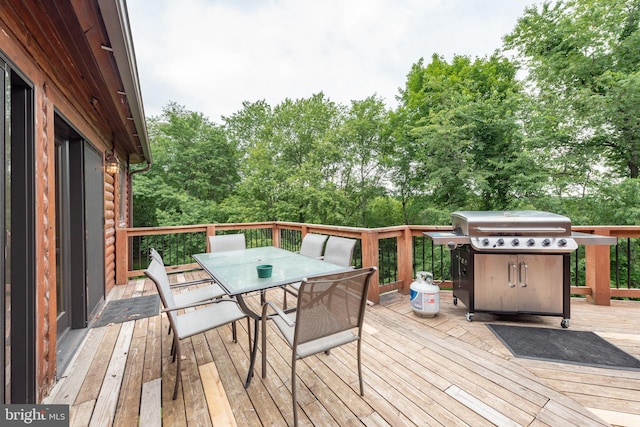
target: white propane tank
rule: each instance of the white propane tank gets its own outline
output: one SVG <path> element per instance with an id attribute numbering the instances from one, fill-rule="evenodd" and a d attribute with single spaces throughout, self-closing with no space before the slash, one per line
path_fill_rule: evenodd
<path id="1" fill-rule="evenodd" d="M 416 280 L 410 284 L 410 303 L 413 310 L 416 314 L 422 317 L 433 317 L 438 313 L 439 309 L 440 295 L 439 296 L 440 290 L 439 286 L 433 284 L 433 276 L 432 272 L 420 271 L 416 273 Z"/>

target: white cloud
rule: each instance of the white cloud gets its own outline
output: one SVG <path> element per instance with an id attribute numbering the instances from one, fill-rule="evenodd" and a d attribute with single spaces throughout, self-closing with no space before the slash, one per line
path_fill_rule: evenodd
<path id="1" fill-rule="evenodd" d="M 264 98 L 273 107 L 286 98 L 305 98 L 322 91 L 333 101 L 345 104 L 377 93 L 392 108 L 399 88 L 404 86 L 409 67 L 423 57 L 427 62 L 434 52 L 451 59 L 454 54 L 477 56 L 488 55 L 501 46 L 501 38 L 511 30 L 532 0 L 182 0 L 128 0 L 128 6 L 146 114 L 156 116 L 169 101 L 175 101 L 190 110 L 202 112 L 214 121 L 239 111 L 243 101 L 253 102 Z"/>

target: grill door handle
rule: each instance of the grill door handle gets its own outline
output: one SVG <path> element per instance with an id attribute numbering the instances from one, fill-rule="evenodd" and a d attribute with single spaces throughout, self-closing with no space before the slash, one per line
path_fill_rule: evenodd
<path id="1" fill-rule="evenodd" d="M 514 272 L 514 278 L 517 273 L 517 267 L 515 263 L 510 261 L 509 263 L 508 261 L 508 287 L 513 288 L 517 285 L 513 282 L 512 277 L 512 272 Z"/>
<path id="2" fill-rule="evenodd" d="M 528 266 L 526 262 L 523 261 L 519 263 L 519 273 L 518 271 L 519 278 L 519 282 L 521 287 L 527 287 L 527 278 Z M 524 275 L 524 279 L 523 281 L 523 277 Z"/>

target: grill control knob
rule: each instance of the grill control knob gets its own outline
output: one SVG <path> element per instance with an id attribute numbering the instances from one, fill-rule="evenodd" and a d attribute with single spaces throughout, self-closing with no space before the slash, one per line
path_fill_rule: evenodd
<path id="1" fill-rule="evenodd" d="M 533 238 L 529 238 L 531 239 L 528 239 L 526 244 L 530 247 L 535 245 L 535 240 Z"/>
<path id="2" fill-rule="evenodd" d="M 558 240 L 558 246 L 565 247 L 567 243 L 566 239 L 562 238 Z"/>
<path id="3" fill-rule="evenodd" d="M 482 241 L 483 246 L 489 246 L 490 242 L 488 238 L 483 238 Z"/>
<path id="4" fill-rule="evenodd" d="M 542 242 L 542 244 L 545 248 L 546 247 L 550 246 L 551 242 L 549 238 L 545 238 Z"/>
<path id="5" fill-rule="evenodd" d="M 515 238 L 511 241 L 512 246 L 519 246 L 519 239 Z"/>
<path id="6" fill-rule="evenodd" d="M 499 246 L 503 246 L 504 244 L 504 240 L 503 238 L 499 238 L 497 241 L 497 245 Z"/>

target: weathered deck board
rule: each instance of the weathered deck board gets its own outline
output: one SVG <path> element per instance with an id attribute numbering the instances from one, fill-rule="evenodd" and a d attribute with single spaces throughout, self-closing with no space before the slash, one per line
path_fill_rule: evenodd
<path id="1" fill-rule="evenodd" d="M 91 366 L 93 360 L 92 358 L 98 350 L 103 351 L 104 349 L 100 347 L 107 328 L 91 329 L 88 333 L 81 348 L 71 361 L 69 365 L 69 368 L 58 383 L 54 393 L 46 399 L 49 401 L 55 401 L 55 403 L 73 405 L 76 400 L 82 386 Z"/>
<path id="2" fill-rule="evenodd" d="M 214 426 L 227 426 L 232 427 L 237 425 L 234 415 L 221 382 L 215 363 L 211 362 L 200 366 L 199 369 L 205 391 L 205 395 L 207 402 L 211 419 Z"/>
<path id="3" fill-rule="evenodd" d="M 148 382 L 161 377 L 161 366 L 162 358 L 161 354 L 162 340 L 162 335 L 167 335 L 167 330 L 162 328 L 162 320 L 161 316 L 156 316 L 148 319 L 143 370 L 142 382 Z"/>
<path id="4" fill-rule="evenodd" d="M 543 426 L 588 425 L 637 425 L 640 418 L 640 372 L 596 368 L 515 358 L 485 325 L 489 322 L 512 322 L 517 320 L 479 313 L 472 322 L 465 321 L 465 306 L 453 306 L 449 292 L 442 292 L 440 314 L 434 318 L 419 318 L 412 313 L 406 296 L 396 294 L 383 297 L 381 305 L 369 307 L 366 315 L 363 344 L 364 397 L 359 394 L 355 343 L 298 362 L 298 412 L 301 425 L 365 425 L 369 426 L 428 425 L 466 426 L 513 425 Z M 245 321 L 238 322 L 238 343 L 232 342 L 229 325 L 183 341 L 182 383 L 177 401 L 172 400 L 175 370 L 170 354 L 172 335 L 167 334 L 168 321 L 164 315 L 133 321 L 131 327 L 116 324 L 90 330 L 84 346 L 47 402 L 71 404 L 72 425 L 87 425 L 90 419 L 99 424 L 136 425 L 139 415 L 142 424 L 153 425 L 161 415 L 163 425 L 266 425 L 283 426 L 292 424 L 290 350 L 272 324 L 268 324 L 268 354 L 267 377 L 263 379 L 259 353 L 252 384 L 245 391 L 244 384 L 249 364 L 247 325 Z M 582 300 L 572 300 L 571 329 L 592 330 L 636 357 L 640 357 L 640 302 L 612 301 L 611 307 L 593 306 Z M 135 280 L 113 292 L 108 298 L 124 298 L 154 293 L 149 280 Z M 531 316 L 516 321 L 548 327 L 559 327 L 559 318 Z M 178 281 L 200 278 L 201 273 L 182 274 Z M 268 294 L 270 300 L 280 301 L 283 293 L 275 291 Z M 259 302 L 256 296 L 251 303 L 255 308 Z"/>
<path id="5" fill-rule="evenodd" d="M 71 406 L 70 411 L 70 427 L 85 427 L 89 425 L 90 421 L 95 405 L 95 400 L 90 400 L 77 405 Z"/>
<path id="6" fill-rule="evenodd" d="M 122 383 L 126 369 L 129 350 L 133 335 L 135 321 L 129 321 L 122 324 L 111 358 L 102 383 L 91 420 L 90 426 L 111 426 L 113 418 L 116 418 L 116 411 Z M 139 394 L 136 394 L 136 401 L 131 403 L 138 406 Z"/>
<path id="7" fill-rule="evenodd" d="M 162 406 L 161 379 L 157 377 L 156 379 L 146 382 L 142 386 L 141 399 L 140 404 L 139 425 L 142 427 L 153 427 L 162 425 Z M 115 421 L 113 425 L 119 425 Z M 137 417 L 133 419 L 137 421 Z"/>
<path id="8" fill-rule="evenodd" d="M 75 405 L 89 400 L 93 400 L 97 399 L 107 370 L 110 359 L 120 331 L 120 324 L 114 324 L 105 326 L 106 330 L 98 350 L 95 354 L 81 388 L 76 398 Z M 74 371 L 69 371 L 68 375 L 72 375 Z M 88 358 L 94 355 L 87 355 Z"/>
<path id="9" fill-rule="evenodd" d="M 146 335 L 149 323 L 148 319 L 142 319 L 136 322 L 128 353 L 126 365 L 114 421 L 114 425 L 121 426 L 136 426 L 139 415 L 141 412 L 140 403 L 143 386 L 142 376 L 145 359 L 146 339 Z"/>

